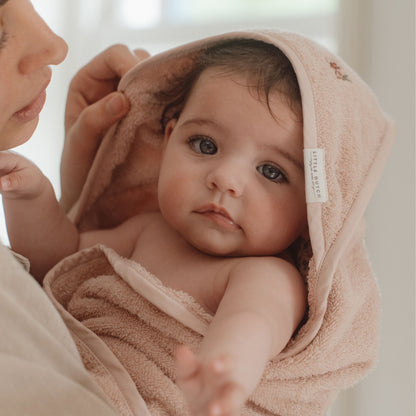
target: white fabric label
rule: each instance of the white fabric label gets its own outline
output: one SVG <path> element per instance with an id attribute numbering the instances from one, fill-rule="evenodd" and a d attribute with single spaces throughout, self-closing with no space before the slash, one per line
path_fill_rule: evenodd
<path id="1" fill-rule="evenodd" d="M 325 169 L 325 153 L 324 149 L 314 148 L 316 149 L 304 149 L 305 182 L 306 194 L 306 200 L 308 203 L 315 202 L 326 202 L 328 199 L 327 183 Z"/>

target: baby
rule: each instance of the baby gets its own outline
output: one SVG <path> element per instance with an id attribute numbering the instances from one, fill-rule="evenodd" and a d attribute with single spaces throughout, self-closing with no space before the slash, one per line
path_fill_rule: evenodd
<path id="1" fill-rule="evenodd" d="M 191 415 L 240 415 L 245 402 L 260 380 L 267 362 L 282 351 L 305 315 L 307 302 L 305 284 L 293 261 L 289 248 L 299 237 L 308 238 L 302 150 L 303 137 L 300 94 L 295 74 L 287 58 L 275 47 L 256 40 L 231 40 L 207 49 L 186 82 L 183 91 L 165 111 L 163 154 L 158 184 L 159 211 L 135 216 L 113 229 L 80 233 L 61 210 L 48 180 L 32 163 L 15 154 L 3 152 L 0 156 L 0 184 L 11 247 L 30 259 L 33 274 L 40 280 L 53 265 L 69 254 L 100 243 L 139 263 L 169 287 L 187 292 L 214 317 L 199 350 L 194 352 L 184 345 L 177 350 L 177 383 L 185 393 Z M 50 238 L 39 241 L 39 232 L 49 233 Z"/>

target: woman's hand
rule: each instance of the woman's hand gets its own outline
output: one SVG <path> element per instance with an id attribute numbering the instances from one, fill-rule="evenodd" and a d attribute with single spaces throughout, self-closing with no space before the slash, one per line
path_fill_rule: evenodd
<path id="1" fill-rule="evenodd" d="M 67 212 L 78 198 L 101 140 L 109 128 L 128 113 L 129 107 L 128 99 L 120 92 L 115 92 L 121 77 L 130 69 L 140 61 L 147 58 L 149 54 L 142 50 L 130 51 L 125 45 L 114 45 L 102 52 L 81 69 L 75 76 L 70 85 L 67 100 L 65 119 L 65 129 L 66 133 L 61 165 L 61 206 Z"/>

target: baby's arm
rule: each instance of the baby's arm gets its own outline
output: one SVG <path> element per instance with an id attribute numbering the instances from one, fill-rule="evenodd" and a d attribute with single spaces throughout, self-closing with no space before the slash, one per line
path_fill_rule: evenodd
<path id="1" fill-rule="evenodd" d="M 19 155 L 11 152 L 0 152 L 0 192 L 3 197 L 3 202 L 9 238 L 12 249 L 28 258 L 31 265 L 31 274 L 40 282 L 47 271 L 63 258 L 81 249 L 100 243 L 107 245 L 117 251 L 121 256 L 129 256 L 133 249 L 144 222 L 141 217 L 133 217 L 116 228 L 105 230 L 95 230 L 80 234 L 78 230 L 68 218 L 58 202 L 50 182 L 33 163 Z"/>
<path id="2" fill-rule="evenodd" d="M 178 349 L 177 358 L 178 368 L 177 381 L 184 392 L 192 415 L 240 415 L 243 405 L 260 380 L 268 360 L 274 357 L 284 348 L 303 317 L 306 307 L 306 294 L 303 282 L 296 268 L 283 259 L 268 258 L 244 258 L 230 273 L 228 284 L 215 316 L 202 343 L 200 350 L 196 357 L 186 346 Z"/>
<path id="3" fill-rule="evenodd" d="M 52 186 L 36 165 L 18 154 L 10 152 L 0 152 L 0 192 L 3 198 L 3 204 L 11 247 L 17 252 L 28 258 L 31 264 L 31 272 L 39 281 L 48 269 L 64 257 L 76 251 L 78 246 L 79 235 L 77 230 L 67 217 L 60 207 L 55 196 Z"/>

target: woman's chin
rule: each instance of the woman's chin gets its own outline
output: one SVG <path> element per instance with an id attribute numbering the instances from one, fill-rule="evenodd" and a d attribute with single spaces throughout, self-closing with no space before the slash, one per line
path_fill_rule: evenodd
<path id="1" fill-rule="evenodd" d="M 22 124 L 10 123 L 13 125 L 6 125 L 0 132 L 0 151 L 11 149 L 15 147 L 19 146 L 27 142 L 32 136 L 37 126 L 39 121 L 39 117 L 36 118 L 26 123 Z"/>

